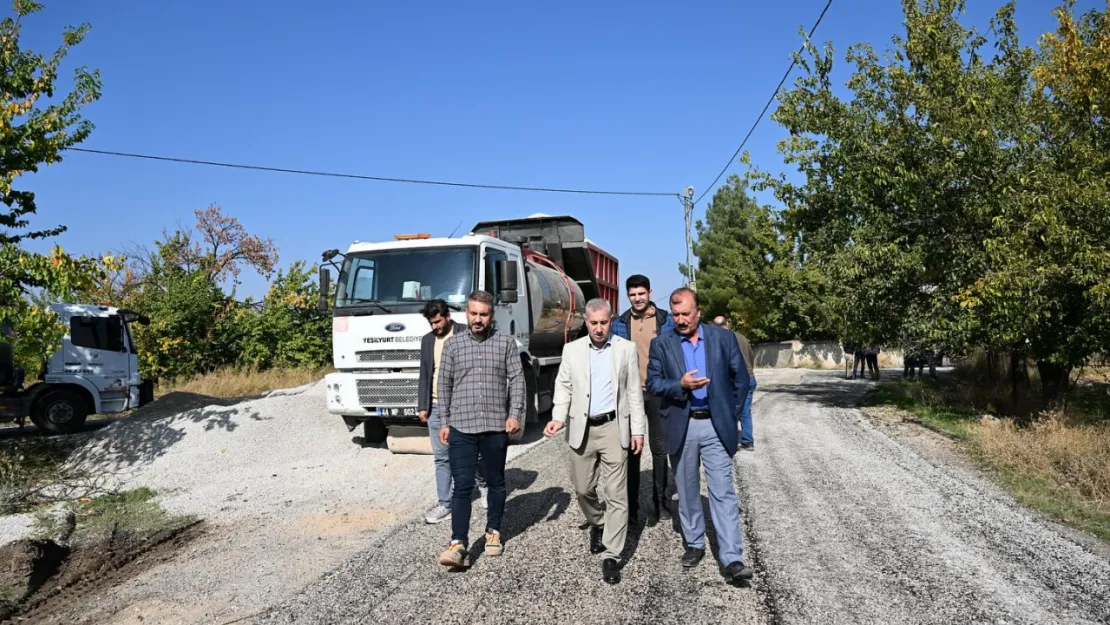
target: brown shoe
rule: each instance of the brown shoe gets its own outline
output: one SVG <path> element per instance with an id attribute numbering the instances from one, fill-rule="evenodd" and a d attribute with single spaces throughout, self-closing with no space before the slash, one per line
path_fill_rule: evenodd
<path id="1" fill-rule="evenodd" d="M 499 532 L 495 530 L 494 531 L 486 533 L 485 537 L 486 541 L 485 546 L 485 555 L 494 557 L 502 555 L 503 551 L 503 547 L 501 541 Z"/>
<path id="2" fill-rule="evenodd" d="M 467 549 L 460 541 L 452 541 L 448 549 L 441 554 L 438 561 L 442 565 L 454 568 L 466 568 Z"/>

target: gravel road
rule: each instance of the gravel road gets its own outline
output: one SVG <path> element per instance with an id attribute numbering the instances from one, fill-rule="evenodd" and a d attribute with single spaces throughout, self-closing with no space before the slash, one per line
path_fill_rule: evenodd
<path id="1" fill-rule="evenodd" d="M 872 382 L 843 380 L 843 373 L 793 370 L 760 370 L 755 403 L 757 451 L 736 455 L 744 521 L 746 556 L 757 572 L 752 587 L 729 587 L 710 556 L 693 572 L 680 569 L 681 538 L 668 522 L 631 531 L 621 585 L 602 584 L 598 558 L 589 554 L 581 514 L 572 498 L 566 447 L 560 442 L 537 441 L 511 448 L 504 556 L 479 559 L 469 572 L 449 572 L 435 562 L 450 535 L 448 524 L 425 526 L 420 517 L 435 500 L 431 457 L 394 455 L 383 449 L 357 447 L 340 421 L 322 410 L 322 389 L 316 385 L 233 406 L 210 406 L 122 421 L 96 432 L 73 459 L 83 467 L 113 471 L 123 486 L 154 486 L 169 511 L 203 516 L 208 530 L 175 558 L 53 617 L 52 623 L 191 625 L 195 623 L 559 623 L 592 622 L 653 623 L 1110 623 L 1110 562 L 1106 552 L 1024 509 L 967 465 L 930 453 L 874 424 L 855 407 Z M 645 459 L 640 500 L 650 502 L 650 460 Z M 483 512 L 475 505 L 473 536 L 480 536 Z"/>
<path id="2" fill-rule="evenodd" d="M 871 383 L 845 380 L 835 372 L 761 370 L 755 408 L 757 451 L 736 456 L 749 558 L 758 570 L 753 589 L 726 586 L 710 558 L 690 573 L 679 568 L 680 539 L 667 523 L 643 529 L 627 549 L 623 583 L 612 588 L 599 581 L 599 562 L 588 554 L 580 514 L 571 497 L 564 447 L 546 443 L 511 464 L 505 554 L 500 559 L 480 558 L 469 572 L 448 572 L 434 562 L 449 535 L 445 527 L 428 527 L 414 521 L 400 526 L 252 623 L 552 623 L 597 621 L 631 623 L 1110 623 L 1110 562 L 1065 536 L 970 472 L 935 464 L 866 421 L 854 406 Z"/>

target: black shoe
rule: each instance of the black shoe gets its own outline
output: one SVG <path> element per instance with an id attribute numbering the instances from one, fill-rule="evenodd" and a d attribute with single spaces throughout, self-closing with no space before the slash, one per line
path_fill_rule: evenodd
<path id="1" fill-rule="evenodd" d="M 594 526 L 590 528 L 590 552 L 593 554 L 597 554 L 605 551 L 605 547 L 602 541 L 603 537 L 603 526 Z"/>
<path id="2" fill-rule="evenodd" d="M 754 451 L 754 443 L 742 443 L 740 446 L 741 449 L 747 451 Z"/>
<path id="3" fill-rule="evenodd" d="M 621 578 L 617 560 L 610 558 L 606 558 L 603 562 L 602 571 L 603 569 L 603 578 L 606 583 L 613 584 L 619 583 Z"/>
<path id="4" fill-rule="evenodd" d="M 687 569 L 696 567 L 700 562 L 705 554 L 705 549 L 700 549 L 691 547 L 687 547 L 682 558 L 682 566 Z"/>
<path id="5" fill-rule="evenodd" d="M 640 520 L 638 514 L 630 514 L 628 518 L 628 527 L 631 528 L 640 526 Z"/>
<path id="6" fill-rule="evenodd" d="M 753 578 L 754 572 L 751 568 L 745 565 L 743 561 L 737 561 L 728 565 L 725 569 L 725 575 L 728 580 L 734 582 L 750 580 Z"/>
<path id="7" fill-rule="evenodd" d="M 657 500 L 654 502 L 656 518 L 660 520 L 670 519 L 672 516 L 667 500 L 663 499 L 664 500 Z"/>

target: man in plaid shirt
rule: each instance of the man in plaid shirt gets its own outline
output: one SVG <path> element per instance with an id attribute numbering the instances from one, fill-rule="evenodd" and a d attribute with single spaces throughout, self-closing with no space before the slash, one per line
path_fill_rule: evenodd
<path id="1" fill-rule="evenodd" d="M 448 549 L 440 555 L 440 564 L 452 567 L 466 567 L 471 507 L 471 495 L 477 467 L 481 461 L 487 484 L 488 503 L 485 552 L 486 556 L 500 556 L 503 550 L 499 533 L 506 499 L 504 472 L 509 434 L 520 430 L 525 408 L 525 381 L 518 348 L 512 336 L 501 333 L 492 326 L 494 298 L 486 291 L 474 291 L 467 300 L 468 332 L 456 334 L 445 343 L 442 354 L 438 393 L 441 423 L 440 441 L 447 445 L 454 487 L 452 497 L 452 539 Z"/>

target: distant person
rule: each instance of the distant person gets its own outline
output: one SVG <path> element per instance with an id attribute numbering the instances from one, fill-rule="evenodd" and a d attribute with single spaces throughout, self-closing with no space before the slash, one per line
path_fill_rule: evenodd
<path id="1" fill-rule="evenodd" d="M 454 486 L 452 496 L 452 539 L 447 550 L 442 553 L 439 560 L 445 566 L 461 568 L 466 566 L 473 486 L 479 461 L 484 471 L 488 487 L 488 505 L 485 535 L 485 555 L 500 556 L 503 551 L 500 532 L 506 497 L 505 466 L 509 435 L 521 429 L 525 406 L 525 381 L 519 353 L 513 336 L 498 331 L 493 325 L 493 297 L 485 291 L 475 291 L 467 299 L 468 332 L 455 334 L 444 345 L 438 387 L 439 406 L 441 417 L 439 434 L 441 443 L 449 446 L 449 458 Z"/>
<path id="2" fill-rule="evenodd" d="M 750 380 L 748 392 L 743 405 L 740 420 L 741 429 L 740 444 L 740 449 L 747 451 L 754 451 L 754 433 L 751 409 L 757 383 L 754 373 L 754 362 L 753 353 L 748 340 L 740 331 L 734 331 L 747 369 Z M 714 320 L 715 324 L 731 331 L 731 323 L 725 316 L 717 316 Z"/>
<path id="3" fill-rule="evenodd" d="M 734 335 L 718 327 L 700 323 L 700 308 L 696 293 L 687 287 L 672 292 L 670 302 L 675 331 L 656 338 L 651 345 L 647 384 L 652 393 L 662 397 L 662 412 L 667 428 L 667 440 L 679 495 L 679 515 L 686 548 L 681 561 L 684 568 L 694 568 L 705 555 L 705 524 L 700 493 L 700 468 L 704 465 L 709 494 L 709 502 L 720 549 L 719 554 L 726 578 L 732 581 L 752 579 L 753 571 L 743 561 L 739 503 L 735 489 L 733 460 L 738 444 L 738 423 L 743 399 L 748 393 L 749 377 Z"/>
<path id="4" fill-rule="evenodd" d="M 606 299 L 596 298 L 586 304 L 587 335 L 564 346 L 554 391 L 552 419 L 545 428 L 545 435 L 551 438 L 566 426 L 571 454 L 571 474 L 579 505 L 590 528 L 590 551 L 595 554 L 603 552 L 602 577 L 605 582 L 615 584 L 620 581 L 619 556 L 624 549 L 629 521 L 629 493 L 626 484 L 631 459 L 641 453 L 647 427 L 635 344 L 611 333 L 611 305 Z M 604 506 L 597 492 L 599 481 L 604 492 Z"/>
<path id="5" fill-rule="evenodd" d="M 441 299 L 428 301 L 421 313 L 429 323 L 432 330 L 422 338 L 420 354 L 420 368 L 417 404 L 418 415 L 421 421 L 427 424 L 433 452 L 438 500 L 438 505 L 425 515 L 425 522 L 432 524 L 441 522 L 451 515 L 452 479 L 447 445 L 440 442 L 439 431 L 441 426 L 438 405 L 438 379 L 440 374 L 442 351 L 447 340 L 456 334 L 467 332 L 467 326 L 452 320 L 447 302 Z M 476 477 L 478 487 L 485 489 L 484 473 L 479 465 Z M 488 507 L 487 499 L 481 498 L 484 507 Z"/>
<path id="6" fill-rule="evenodd" d="M 879 380 L 881 376 L 878 361 L 878 356 L 881 350 L 881 346 L 869 346 L 866 351 L 866 360 L 873 380 Z"/>
<path id="7" fill-rule="evenodd" d="M 866 352 L 867 348 L 863 346 L 857 346 L 853 356 L 852 378 L 855 379 L 857 376 L 856 371 L 857 365 L 859 369 L 859 376 L 862 377 L 866 372 Z"/>
<path id="8" fill-rule="evenodd" d="M 673 323 L 667 311 L 656 307 L 651 299 L 652 293 L 649 277 L 635 273 L 626 280 L 626 291 L 631 307 L 615 319 L 612 328 L 612 333 L 635 344 L 637 352 L 644 407 L 647 419 L 648 442 L 652 459 L 652 480 L 654 515 L 656 520 L 670 518 L 667 490 L 668 486 L 668 461 L 665 436 L 666 430 L 660 414 L 661 399 L 646 390 L 647 367 L 650 344 L 655 337 L 673 331 Z M 639 525 L 639 496 L 641 455 L 632 455 L 629 461 L 628 487 L 629 497 L 629 524 Z"/>

